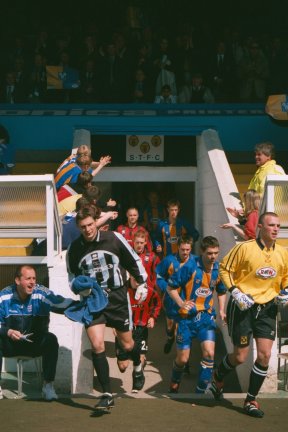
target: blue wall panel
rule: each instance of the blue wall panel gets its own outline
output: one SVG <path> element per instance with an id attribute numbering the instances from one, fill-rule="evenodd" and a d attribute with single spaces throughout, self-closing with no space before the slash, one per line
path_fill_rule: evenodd
<path id="1" fill-rule="evenodd" d="M 168 110 L 164 110 L 162 106 L 148 105 L 129 105 L 91 106 L 59 105 L 55 106 L 29 105 L 20 105 L 14 106 L 0 105 L 0 124 L 6 127 L 10 135 L 10 141 L 16 151 L 31 150 L 70 150 L 73 139 L 73 132 L 75 128 L 88 128 L 92 133 L 107 134 L 126 134 L 135 133 L 142 134 L 187 135 L 197 135 L 207 128 L 217 129 L 225 151 L 251 151 L 256 143 L 265 140 L 271 140 L 275 145 L 277 150 L 285 151 L 288 147 L 288 138 L 286 122 L 275 122 L 266 114 L 263 105 L 252 105 L 244 106 L 239 104 L 226 106 L 212 105 L 214 106 L 200 105 L 191 106 L 170 105 Z"/>

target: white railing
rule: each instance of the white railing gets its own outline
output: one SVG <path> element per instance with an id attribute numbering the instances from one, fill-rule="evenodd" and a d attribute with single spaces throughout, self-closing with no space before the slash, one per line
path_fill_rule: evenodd
<path id="1" fill-rule="evenodd" d="M 39 238 L 47 240 L 47 256 L 0 256 L 0 264 L 47 264 L 48 267 L 53 267 L 55 259 L 61 252 L 61 240 L 62 228 L 58 213 L 58 207 L 53 174 L 47 174 L 45 175 L 12 175 L 0 177 L 0 238 L 13 239 L 21 238 L 34 239 Z"/>
<path id="2" fill-rule="evenodd" d="M 259 214 L 266 212 L 274 212 L 278 214 L 280 219 L 281 226 L 278 237 L 284 239 L 288 239 L 288 175 L 269 175 L 266 177 L 265 188 Z"/>

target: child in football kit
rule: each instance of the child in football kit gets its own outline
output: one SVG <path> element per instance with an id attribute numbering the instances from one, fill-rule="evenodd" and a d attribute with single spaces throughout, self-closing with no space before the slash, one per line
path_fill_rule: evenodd
<path id="1" fill-rule="evenodd" d="M 134 341 L 140 348 L 140 357 L 143 369 L 146 364 L 146 355 L 148 351 L 148 329 L 153 329 L 155 325 L 156 321 L 159 316 L 161 308 L 161 300 L 157 292 L 152 287 L 148 285 L 148 292 L 146 300 L 139 304 L 138 300 L 135 298 L 136 288 L 132 276 L 130 279 L 130 284 L 128 291 L 132 310 L 133 320 L 133 329 L 132 333 Z M 116 337 L 115 342 L 117 362 L 120 371 L 124 374 L 129 364 L 129 356 L 126 350 L 124 352 Z M 137 390 L 133 388 L 132 392 L 136 394 Z"/>

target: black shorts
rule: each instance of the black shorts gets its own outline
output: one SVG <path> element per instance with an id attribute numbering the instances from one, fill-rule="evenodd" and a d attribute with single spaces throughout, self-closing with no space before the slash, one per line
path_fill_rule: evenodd
<path id="1" fill-rule="evenodd" d="M 148 328 L 146 327 L 140 326 L 136 326 L 133 328 L 132 335 L 134 340 L 138 347 L 140 354 L 146 354 L 148 350 Z M 118 360 L 128 360 L 129 358 L 129 353 L 123 349 L 121 345 L 119 343 L 117 338 L 115 338 L 115 344 L 116 356 Z"/>
<path id="2" fill-rule="evenodd" d="M 227 318 L 228 330 L 234 346 L 243 347 L 248 346 L 252 335 L 255 338 L 263 338 L 273 340 L 275 340 L 276 332 L 276 326 L 277 306 L 273 300 L 265 304 L 254 304 L 251 308 L 246 311 L 240 311 L 232 297 L 230 297 L 227 308 Z"/>
<path id="3" fill-rule="evenodd" d="M 86 327 L 90 327 L 99 324 L 105 324 L 109 327 L 115 328 L 117 330 L 124 332 L 132 330 L 133 326 L 132 317 L 132 312 L 129 297 L 127 292 L 127 288 L 125 286 L 115 290 L 110 290 L 108 297 L 108 304 L 106 308 L 99 312 L 94 314 L 92 322 Z"/>

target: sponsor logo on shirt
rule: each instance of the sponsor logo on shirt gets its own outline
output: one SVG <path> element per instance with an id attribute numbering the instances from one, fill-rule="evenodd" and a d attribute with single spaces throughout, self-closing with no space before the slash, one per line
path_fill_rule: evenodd
<path id="1" fill-rule="evenodd" d="M 113 268 L 113 265 L 112 264 L 108 264 L 108 265 L 100 267 L 94 268 L 93 269 L 94 272 L 97 273 L 104 272 L 102 271 L 108 270 Z"/>
<path id="2" fill-rule="evenodd" d="M 257 276 L 263 279 L 268 279 L 273 278 L 276 276 L 277 272 L 273 267 L 263 267 L 256 270 L 256 276 Z"/>
<path id="3" fill-rule="evenodd" d="M 176 236 L 172 237 L 171 236 L 168 240 L 169 243 L 173 243 L 171 244 L 177 243 L 178 239 L 178 237 Z"/>
<path id="4" fill-rule="evenodd" d="M 207 288 L 203 287 L 199 287 L 196 291 L 195 293 L 197 296 L 198 297 L 203 297 L 203 298 L 207 297 L 212 294 L 211 290 Z"/>

